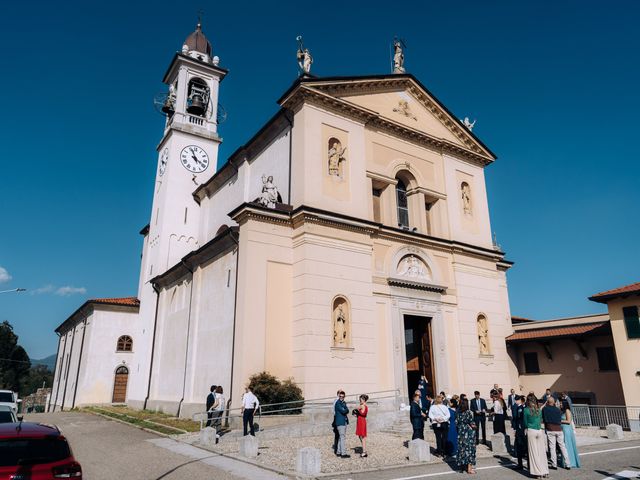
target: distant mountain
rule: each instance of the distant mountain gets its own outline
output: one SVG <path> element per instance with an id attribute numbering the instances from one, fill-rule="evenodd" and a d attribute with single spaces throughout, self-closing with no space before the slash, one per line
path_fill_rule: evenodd
<path id="1" fill-rule="evenodd" d="M 56 358 L 56 354 L 52 354 L 52 355 L 46 357 L 42 359 L 30 359 L 31 361 L 32 366 L 39 365 L 45 365 L 53 372 L 55 368 Z"/>

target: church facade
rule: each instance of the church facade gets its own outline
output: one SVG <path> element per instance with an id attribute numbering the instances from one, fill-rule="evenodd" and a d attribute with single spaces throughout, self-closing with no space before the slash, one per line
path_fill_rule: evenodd
<path id="1" fill-rule="evenodd" d="M 510 263 L 492 241 L 484 169 L 496 159 L 493 153 L 413 76 L 400 70 L 386 75 L 319 78 L 303 73 L 278 101 L 279 111 L 216 172 L 218 144 L 216 109 L 220 83 L 226 75 L 199 26 L 174 57 L 163 81 L 170 87 L 165 106 L 167 121 L 158 149 L 158 166 L 150 224 L 145 228 L 138 296 L 140 309 L 129 330 L 136 348 L 130 362 L 126 401 L 132 407 L 157 409 L 187 417 L 202 410 L 210 384 L 221 385 L 235 408 L 251 375 L 265 370 L 281 378 L 293 377 L 308 399 L 332 396 L 338 387 L 352 393 L 397 390 L 404 397 L 414 390 L 421 375 L 425 375 L 434 390 L 452 392 L 488 391 L 493 384 L 516 385 L 517 373 L 507 353 L 505 338 L 512 333 L 506 277 Z"/>

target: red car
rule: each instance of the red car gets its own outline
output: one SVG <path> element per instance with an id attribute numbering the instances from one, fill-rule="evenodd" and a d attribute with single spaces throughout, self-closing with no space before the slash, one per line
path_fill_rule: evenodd
<path id="1" fill-rule="evenodd" d="M 0 424 L 0 480 L 34 480 L 67 479 L 82 480 L 82 470 L 80 465 L 74 458 L 67 440 L 55 426 L 36 423 L 19 422 Z"/>

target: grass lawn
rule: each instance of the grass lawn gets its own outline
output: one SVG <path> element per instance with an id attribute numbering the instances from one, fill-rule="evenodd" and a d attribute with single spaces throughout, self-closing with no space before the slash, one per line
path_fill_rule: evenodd
<path id="1" fill-rule="evenodd" d="M 178 434 L 188 432 L 198 432 L 200 429 L 200 423 L 191 420 L 179 418 L 159 412 L 144 410 L 136 410 L 123 406 L 98 406 L 84 408 L 85 411 L 97 413 L 124 421 L 131 424 L 160 432 L 166 434 Z"/>

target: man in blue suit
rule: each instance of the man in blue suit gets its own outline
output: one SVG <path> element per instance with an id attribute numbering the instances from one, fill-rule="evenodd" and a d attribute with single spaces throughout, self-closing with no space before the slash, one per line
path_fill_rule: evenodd
<path id="1" fill-rule="evenodd" d="M 344 399 L 345 399 L 345 392 L 341 390 L 338 393 L 338 399 L 335 403 L 334 407 L 335 423 L 339 435 L 339 439 L 336 452 L 336 455 L 342 458 L 348 458 L 351 456 L 347 454 L 346 445 L 346 429 L 349 422 L 348 418 L 349 410 Z"/>
<path id="2" fill-rule="evenodd" d="M 480 397 L 480 392 L 475 390 L 474 395 L 475 398 L 471 400 L 470 404 L 470 408 L 474 415 L 474 422 L 477 426 L 476 431 L 476 446 L 479 442 L 480 429 L 482 429 L 482 443 L 486 445 L 486 419 L 487 405 L 485 400 Z"/>

